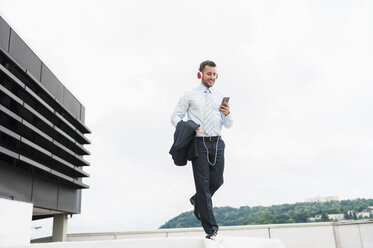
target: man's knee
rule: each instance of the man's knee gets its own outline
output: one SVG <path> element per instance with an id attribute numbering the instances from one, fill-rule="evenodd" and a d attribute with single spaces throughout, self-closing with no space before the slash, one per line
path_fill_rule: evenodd
<path id="1" fill-rule="evenodd" d="M 216 191 L 223 185 L 224 181 L 223 179 L 220 180 L 211 184 L 210 187 L 210 191 L 212 194 L 216 192 L 214 191 Z"/>

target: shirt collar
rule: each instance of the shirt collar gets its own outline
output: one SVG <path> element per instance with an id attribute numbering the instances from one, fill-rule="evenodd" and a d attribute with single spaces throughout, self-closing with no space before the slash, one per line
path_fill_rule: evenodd
<path id="1" fill-rule="evenodd" d="M 201 93 L 204 93 L 207 88 L 206 86 L 205 86 L 201 83 L 199 87 L 198 87 Z M 212 87 L 208 88 L 210 89 L 211 93 L 213 93 L 213 91 Z"/>

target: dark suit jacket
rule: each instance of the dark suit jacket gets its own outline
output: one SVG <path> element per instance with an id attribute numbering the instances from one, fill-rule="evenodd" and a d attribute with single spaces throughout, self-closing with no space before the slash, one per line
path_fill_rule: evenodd
<path id="1" fill-rule="evenodd" d="M 191 120 L 186 121 L 182 121 L 182 120 L 178 122 L 174 135 L 174 142 L 169 152 L 171 154 L 174 161 L 175 165 L 182 166 L 187 164 L 187 160 L 192 160 L 198 157 L 198 153 L 197 153 L 194 139 L 195 135 L 195 131 L 200 125 Z"/>

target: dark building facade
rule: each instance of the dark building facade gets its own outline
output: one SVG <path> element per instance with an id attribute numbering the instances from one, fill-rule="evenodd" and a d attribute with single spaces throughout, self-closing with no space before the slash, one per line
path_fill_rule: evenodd
<path id="1" fill-rule="evenodd" d="M 82 182 L 82 178 L 90 176 L 82 169 L 90 164 L 82 157 L 91 153 L 83 146 L 91 143 L 84 135 L 91 132 L 84 123 L 85 117 L 85 108 L 54 75 L 48 68 L 0 15 L 0 197 L 33 203 L 33 219 L 38 219 L 51 217 L 57 214 L 76 214 L 81 212 L 81 190 L 89 187 Z"/>

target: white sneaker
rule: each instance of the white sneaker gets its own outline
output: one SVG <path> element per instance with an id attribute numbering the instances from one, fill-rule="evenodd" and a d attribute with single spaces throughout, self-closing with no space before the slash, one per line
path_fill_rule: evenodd
<path id="1" fill-rule="evenodd" d="M 217 233 L 215 230 L 213 233 L 207 234 L 206 238 L 211 240 L 215 240 L 217 237 Z"/>

